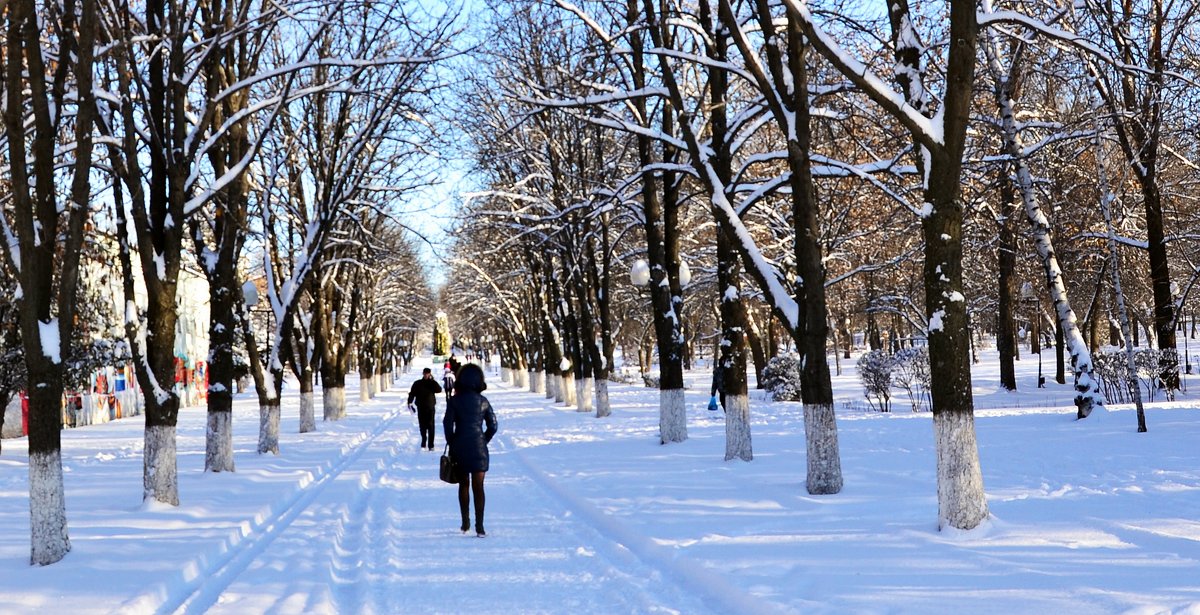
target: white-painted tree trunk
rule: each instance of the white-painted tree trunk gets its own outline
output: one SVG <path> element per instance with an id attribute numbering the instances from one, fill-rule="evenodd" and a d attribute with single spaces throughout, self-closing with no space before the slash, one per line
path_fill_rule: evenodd
<path id="1" fill-rule="evenodd" d="M 572 372 L 562 377 L 562 390 L 561 394 L 564 405 L 569 406 L 577 406 L 578 388 L 580 383 L 578 383 Z"/>
<path id="2" fill-rule="evenodd" d="M 510 369 L 507 367 L 502 367 L 500 376 L 501 378 L 501 382 L 506 384 L 511 382 L 511 378 Z"/>
<path id="3" fill-rule="evenodd" d="M 544 387 L 544 394 L 546 399 L 556 399 L 556 394 L 555 389 L 557 381 L 553 374 L 542 372 L 541 377 L 545 384 Z"/>
<path id="4" fill-rule="evenodd" d="M 315 414 L 315 397 L 313 392 L 308 391 L 300 394 L 300 420 L 299 433 L 306 433 L 316 431 Z"/>
<path id="5" fill-rule="evenodd" d="M 551 395 L 549 391 L 547 397 L 552 397 L 556 403 L 564 403 L 566 399 L 566 394 L 564 390 L 565 380 L 561 374 L 555 374 L 549 377 L 553 383 L 553 391 Z"/>
<path id="6" fill-rule="evenodd" d="M 815 495 L 824 495 L 840 493 L 843 485 L 838 438 L 834 408 L 833 404 L 804 404 L 804 413 L 807 459 L 807 471 L 806 486 L 808 493 Z"/>
<path id="7" fill-rule="evenodd" d="M 936 451 L 939 529 L 949 526 L 961 530 L 969 530 L 975 528 L 987 518 L 988 512 L 977 448 L 973 415 L 966 412 L 936 412 L 933 417 Z"/>
<path id="8" fill-rule="evenodd" d="M 260 404 L 260 421 L 259 440 L 257 452 L 261 454 L 270 453 L 279 454 L 280 412 L 280 405 L 276 399 L 276 403 Z"/>
<path id="9" fill-rule="evenodd" d="M 207 417 L 207 428 L 205 466 L 205 471 L 214 472 L 235 471 L 232 441 L 232 412 L 208 412 Z"/>
<path id="10" fill-rule="evenodd" d="M 323 389 L 323 410 L 324 420 L 339 420 L 345 417 L 346 409 L 345 391 L 344 387 L 329 387 Z"/>
<path id="11" fill-rule="evenodd" d="M 529 372 L 522 370 L 516 370 L 514 373 L 515 383 L 517 387 L 524 388 L 528 388 L 530 384 Z"/>
<path id="12" fill-rule="evenodd" d="M 30 564 L 38 566 L 47 565 L 60 561 L 71 549 L 68 533 L 65 506 L 63 472 L 61 460 L 61 451 L 35 452 L 29 455 L 31 554 Z"/>
<path id="13" fill-rule="evenodd" d="M 543 394 L 545 391 L 545 385 L 544 372 L 530 370 L 528 373 L 530 391 L 535 394 Z"/>
<path id="14" fill-rule="evenodd" d="M 592 412 L 594 406 L 593 399 L 595 387 L 595 379 L 590 376 L 577 380 L 576 392 L 577 394 L 577 410 L 581 412 Z"/>
<path id="15" fill-rule="evenodd" d="M 606 379 L 600 379 L 595 382 L 595 408 L 596 412 L 595 416 L 598 418 L 604 418 L 611 415 L 611 410 L 608 386 L 610 382 Z"/>
<path id="16" fill-rule="evenodd" d="M 681 442 L 687 439 L 686 411 L 685 394 L 684 389 L 672 389 L 668 390 L 660 390 L 660 441 L 664 444 L 672 442 Z"/>
<path id="17" fill-rule="evenodd" d="M 365 402 L 370 401 L 373 395 L 371 390 L 372 386 L 370 378 L 361 380 L 359 391 L 360 393 L 360 402 Z"/>
<path id="18" fill-rule="evenodd" d="M 145 429 L 144 442 L 144 500 L 154 499 L 159 502 L 177 506 L 179 504 L 178 489 L 176 442 L 176 430 L 175 426 L 156 425 Z"/>
<path id="19" fill-rule="evenodd" d="M 727 405 L 725 409 L 725 422 L 726 440 L 725 461 L 740 459 L 744 461 L 749 461 L 753 460 L 750 418 L 750 405 L 748 395 L 727 395 L 725 399 Z"/>

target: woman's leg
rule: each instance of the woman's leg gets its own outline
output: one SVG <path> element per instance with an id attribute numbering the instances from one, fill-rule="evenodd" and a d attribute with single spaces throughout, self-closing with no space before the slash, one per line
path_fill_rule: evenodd
<path id="1" fill-rule="evenodd" d="M 478 535 L 482 536 L 486 534 L 483 523 L 484 519 L 485 496 L 484 489 L 484 482 L 485 472 L 479 471 L 471 474 L 471 488 L 473 493 L 476 522 L 475 520 L 475 528 Z"/>
<path id="2" fill-rule="evenodd" d="M 461 517 L 461 531 L 465 533 L 470 529 L 469 504 L 469 496 L 468 487 L 469 475 L 463 472 L 458 487 L 458 495 Z"/>

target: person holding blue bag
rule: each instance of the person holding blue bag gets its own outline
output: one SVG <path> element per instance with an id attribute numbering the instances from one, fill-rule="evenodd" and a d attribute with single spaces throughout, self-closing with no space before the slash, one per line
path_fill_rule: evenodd
<path id="1" fill-rule="evenodd" d="M 722 361 L 718 359 L 714 366 L 713 378 L 708 407 L 708 410 L 714 412 L 725 407 L 725 388 L 724 377 L 725 369 Z M 718 394 L 720 399 L 720 404 L 718 408 Z"/>

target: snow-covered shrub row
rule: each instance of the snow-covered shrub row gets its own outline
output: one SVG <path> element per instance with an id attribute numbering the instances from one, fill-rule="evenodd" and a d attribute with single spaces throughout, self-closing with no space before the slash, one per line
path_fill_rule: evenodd
<path id="1" fill-rule="evenodd" d="M 1101 381 L 1101 387 L 1106 399 L 1111 403 L 1133 403 L 1127 380 L 1128 370 L 1125 349 L 1111 346 L 1103 348 L 1094 354 L 1093 359 L 1095 372 Z M 1158 391 L 1167 389 L 1163 379 L 1165 366 L 1173 363 L 1178 370 L 1176 351 L 1150 348 L 1137 348 L 1134 352 L 1134 363 L 1137 377 L 1145 401 L 1154 401 Z"/>
<path id="2" fill-rule="evenodd" d="M 771 393 L 772 399 L 776 401 L 801 401 L 801 393 L 800 357 L 794 353 L 790 353 L 771 358 L 763 370 L 763 387 Z"/>
<path id="3" fill-rule="evenodd" d="M 890 354 L 883 350 L 873 350 L 862 355 L 857 362 L 857 371 L 864 388 L 864 395 L 874 409 L 884 412 L 890 411 L 890 400 L 892 386 L 903 390 L 907 395 L 912 412 L 930 408 L 930 372 L 928 351 L 927 347 L 913 347 L 899 350 L 894 354 Z"/>

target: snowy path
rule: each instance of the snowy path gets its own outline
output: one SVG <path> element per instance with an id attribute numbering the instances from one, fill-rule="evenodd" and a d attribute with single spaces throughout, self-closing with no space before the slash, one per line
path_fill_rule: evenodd
<path id="1" fill-rule="evenodd" d="M 372 430 L 356 437 L 326 469 L 279 501 L 215 562 L 193 561 L 188 567 L 198 570 L 193 583 L 174 585 L 154 611 L 185 613 L 380 613 L 492 612 L 509 613 L 708 613 L 715 612 L 693 595 L 707 583 L 726 583 L 663 557 L 641 560 L 654 550 L 649 540 L 621 530 L 527 461 L 507 434 L 493 442 L 493 472 L 488 473 L 487 539 L 459 533 L 455 488 L 436 479 L 437 453 L 418 450 L 418 434 L 407 413 L 385 413 Z M 526 393 L 493 389 L 489 393 L 496 404 L 511 410 L 523 404 L 536 413 L 544 404 Z M 385 406 L 399 407 L 402 397 L 393 391 L 377 398 Z M 116 610 L 122 612 L 149 605 L 141 598 Z M 504 428 L 520 430 L 520 421 Z"/>

